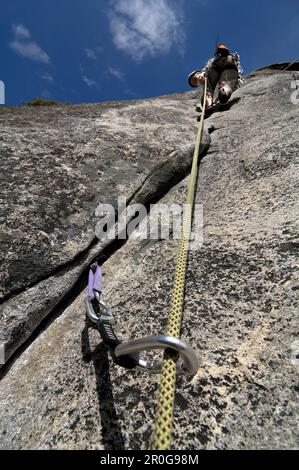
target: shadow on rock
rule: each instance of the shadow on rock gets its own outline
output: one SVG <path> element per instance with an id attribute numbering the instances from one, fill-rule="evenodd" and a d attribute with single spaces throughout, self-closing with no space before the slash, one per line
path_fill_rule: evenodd
<path id="1" fill-rule="evenodd" d="M 238 103 L 241 99 L 240 97 L 238 97 L 231 99 L 227 104 L 223 105 L 217 104 L 209 109 L 205 112 L 205 120 L 209 119 L 212 116 L 217 113 L 219 113 L 227 111 L 231 109 L 231 107 Z M 197 116 L 197 121 L 199 122 L 201 117 L 200 113 L 198 117 Z"/>
<path id="2" fill-rule="evenodd" d="M 99 404 L 99 411 L 101 419 L 102 431 L 102 438 L 103 444 L 106 450 L 124 450 L 124 440 L 121 432 L 121 428 L 115 408 L 110 377 L 110 371 L 108 353 L 107 347 L 102 343 L 97 346 L 93 351 L 91 351 L 89 337 L 89 329 L 94 327 L 87 321 L 81 335 L 82 345 L 82 354 L 84 362 L 88 363 L 91 361 L 93 362 L 96 378 L 98 400 Z"/>
<path id="3" fill-rule="evenodd" d="M 233 106 L 238 103 L 241 99 L 240 97 L 238 97 L 231 99 L 229 102 L 224 105 L 218 107 L 217 111 L 220 112 L 230 110 L 232 106 Z"/>

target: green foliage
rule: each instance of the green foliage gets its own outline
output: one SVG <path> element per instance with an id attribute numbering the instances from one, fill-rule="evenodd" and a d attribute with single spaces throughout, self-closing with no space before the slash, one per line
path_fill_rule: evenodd
<path id="1" fill-rule="evenodd" d="M 28 106 L 63 106 L 63 103 L 58 102 L 54 100 L 35 97 L 31 101 L 25 102 L 24 101 L 23 105 Z"/>

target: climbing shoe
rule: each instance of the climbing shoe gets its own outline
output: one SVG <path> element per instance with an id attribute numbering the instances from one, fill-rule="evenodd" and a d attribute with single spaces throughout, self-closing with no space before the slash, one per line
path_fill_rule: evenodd
<path id="1" fill-rule="evenodd" d="M 213 96 L 211 94 L 207 94 L 206 101 L 205 110 L 208 111 L 213 105 Z M 203 111 L 203 103 L 201 102 L 196 105 L 196 111 L 200 113 Z"/>
<path id="2" fill-rule="evenodd" d="M 221 86 L 220 85 L 218 97 L 221 105 L 222 105 L 226 104 L 229 100 L 232 94 L 232 90 L 229 85 L 225 84 Z"/>

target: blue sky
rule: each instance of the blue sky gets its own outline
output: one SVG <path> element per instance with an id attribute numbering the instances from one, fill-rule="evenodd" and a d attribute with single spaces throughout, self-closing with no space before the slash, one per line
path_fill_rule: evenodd
<path id="1" fill-rule="evenodd" d="M 188 90 L 186 75 L 193 70 L 202 67 L 213 53 L 216 40 L 227 43 L 233 51 L 239 51 L 245 74 L 261 66 L 280 61 L 293 60 L 299 56 L 299 0 L 252 0 L 248 2 L 237 0 L 30 0 L 1 0 L 0 21 L 0 47 L 1 57 L 0 78 L 6 85 L 6 105 L 16 105 L 37 96 L 75 103 L 141 98 Z"/>

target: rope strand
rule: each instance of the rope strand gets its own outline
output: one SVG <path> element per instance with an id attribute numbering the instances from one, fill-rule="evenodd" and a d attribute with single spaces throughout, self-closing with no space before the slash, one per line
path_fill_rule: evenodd
<path id="1" fill-rule="evenodd" d="M 207 78 L 205 78 L 204 91 L 204 105 L 198 130 L 191 171 L 187 197 L 187 209 L 184 213 L 182 232 L 179 245 L 177 263 L 175 275 L 171 307 L 167 335 L 180 338 L 181 323 L 182 319 L 187 266 L 188 254 L 188 250 L 190 238 L 193 209 L 200 147 L 203 135 L 205 107 L 207 92 Z M 158 402 L 152 446 L 152 450 L 169 450 L 171 445 L 173 424 L 173 415 L 175 394 L 176 376 L 176 365 L 178 358 L 178 354 L 170 350 L 165 350 Z"/>

